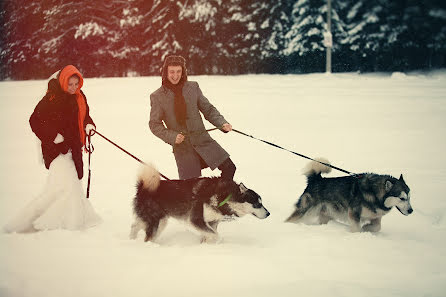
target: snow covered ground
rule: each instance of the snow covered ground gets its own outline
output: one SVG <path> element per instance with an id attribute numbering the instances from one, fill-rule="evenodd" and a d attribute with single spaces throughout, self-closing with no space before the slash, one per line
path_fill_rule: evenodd
<path id="1" fill-rule="evenodd" d="M 189 78 L 199 82 L 204 93 L 236 129 L 311 157 L 326 156 L 334 165 L 353 172 L 374 172 L 398 177 L 402 173 L 410 188 L 414 213 L 406 218 L 396 210 L 384 216 L 380 233 L 350 233 L 345 225 L 332 222 L 324 226 L 283 224 L 306 185 L 301 170 L 307 160 L 236 133 L 211 132 L 213 137 L 229 152 L 238 169 L 235 178 L 260 194 L 271 216 L 264 220 L 246 217 L 219 225 L 222 242 L 214 245 L 200 244 L 198 235 L 172 219 L 157 243 L 144 243 L 142 232 L 136 241 L 128 239 L 132 215 L 131 205 L 138 163 L 98 136 L 93 138 L 91 203 L 105 221 L 95 228 L 75 232 L 62 230 L 25 234 L 0 234 L 0 296 L 67 297 L 130 296 L 134 297 L 161 296 L 307 296 L 444 296 L 446 289 L 446 200 L 444 196 L 446 180 L 446 73 L 347 74 L 203 76 Z M 46 89 L 46 81 L 0 82 L 1 179 L 0 226 L 42 190 L 47 172 L 38 160 L 38 147 L 27 120 Z M 83 88 L 99 131 L 143 160 L 153 162 L 161 172 L 171 178 L 178 178 L 170 147 L 152 135 L 148 128 L 149 94 L 160 85 L 160 77 L 86 79 Z M 219 175 L 206 169 L 205 175 Z M 343 175 L 334 171 L 330 176 Z"/>

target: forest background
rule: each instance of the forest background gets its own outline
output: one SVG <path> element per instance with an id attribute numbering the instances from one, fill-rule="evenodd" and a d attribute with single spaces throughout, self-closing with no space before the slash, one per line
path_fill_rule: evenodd
<path id="1" fill-rule="evenodd" d="M 327 0 L 128 0 L 96 1 L 84 0 L 68 1 L 46 0 L 29 1 L 23 0 L 2 0 L 0 4 L 0 80 L 43 79 L 67 64 L 75 64 L 86 77 L 116 77 L 158 75 L 163 58 L 168 54 L 182 54 L 188 61 L 188 72 L 195 75 L 206 74 L 231 75 L 257 73 L 308 73 L 325 71 L 325 57 L 324 34 L 327 28 Z M 372 0 L 332 0 L 331 6 L 333 46 L 332 51 L 332 72 L 361 72 L 429 70 L 446 67 L 446 1 L 442 0 Z"/>

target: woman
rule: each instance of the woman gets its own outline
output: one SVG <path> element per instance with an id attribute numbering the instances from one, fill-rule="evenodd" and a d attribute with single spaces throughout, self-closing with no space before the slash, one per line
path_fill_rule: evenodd
<path id="1" fill-rule="evenodd" d="M 48 84 L 48 89 L 46 94 L 37 105 L 29 120 L 32 130 L 41 141 L 42 152 L 45 165 L 49 172 L 47 182 L 41 195 L 36 198 L 26 207 L 8 224 L 3 228 L 7 232 L 34 232 L 40 230 L 63 229 L 78 230 L 97 225 L 101 220 L 92 207 L 89 201 L 85 198 L 81 181 L 83 174 L 82 147 L 85 146 L 86 136 L 90 131 L 95 128 L 94 123 L 89 114 L 89 108 L 84 94 L 81 90 L 83 79 L 81 73 L 73 65 L 68 65 L 59 72 L 56 79 L 51 79 Z"/>
<path id="2" fill-rule="evenodd" d="M 224 132 L 232 131 L 232 127 L 203 94 L 197 82 L 187 81 L 186 62 L 182 56 L 167 56 L 162 67 L 162 86 L 150 95 L 151 107 L 149 126 L 153 134 L 172 146 L 180 179 L 189 179 L 201 176 L 201 169 L 209 167 L 213 170 L 218 167 L 221 171 L 221 176 L 226 179 L 233 179 L 236 169 L 228 154 L 209 134 L 206 130 L 200 114 L 200 111 L 207 120 Z"/>

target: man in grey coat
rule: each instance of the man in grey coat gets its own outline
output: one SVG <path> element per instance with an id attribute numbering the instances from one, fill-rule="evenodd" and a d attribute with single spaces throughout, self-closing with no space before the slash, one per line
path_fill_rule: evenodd
<path id="1" fill-rule="evenodd" d="M 172 146 L 178 169 L 179 179 L 187 179 L 199 177 L 203 168 L 209 167 L 213 170 L 219 167 L 222 178 L 233 179 L 236 168 L 229 155 L 209 134 L 205 128 L 200 112 L 204 115 L 205 119 L 226 133 L 232 130 L 232 127 L 203 94 L 197 82 L 187 81 L 186 60 L 180 56 L 167 56 L 164 61 L 162 69 L 162 86 L 150 95 L 151 106 L 149 126 L 153 134 Z"/>

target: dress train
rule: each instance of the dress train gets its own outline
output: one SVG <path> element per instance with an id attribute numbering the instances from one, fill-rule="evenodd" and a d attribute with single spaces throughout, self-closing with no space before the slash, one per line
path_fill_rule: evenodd
<path id="1" fill-rule="evenodd" d="M 81 180 L 78 179 L 76 169 L 70 152 L 64 155 L 60 155 L 51 163 L 46 184 L 42 193 L 34 199 L 11 220 L 8 224 L 3 227 L 4 231 L 8 233 L 15 232 L 23 233 L 41 230 L 66 229 L 71 230 L 82 230 L 97 225 L 102 221 L 93 208 L 89 200 L 85 198 Z"/>

